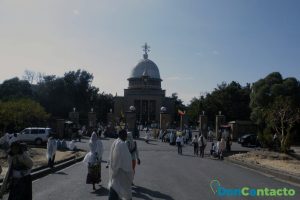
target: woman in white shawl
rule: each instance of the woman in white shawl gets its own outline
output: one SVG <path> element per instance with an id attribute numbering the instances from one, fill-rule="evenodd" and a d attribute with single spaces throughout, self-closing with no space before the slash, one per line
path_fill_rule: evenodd
<path id="1" fill-rule="evenodd" d="M 46 155 L 48 162 L 48 166 L 51 168 L 55 167 L 54 166 L 54 162 L 57 148 L 57 144 L 56 139 L 52 136 L 54 135 L 50 135 L 49 139 L 48 137 L 47 147 L 47 151 Z"/>
<path id="2" fill-rule="evenodd" d="M 218 155 L 220 159 L 223 159 L 224 154 L 223 156 L 226 146 L 225 140 L 222 138 L 220 139 L 222 140 L 217 143 L 217 147 Z"/>
<path id="3" fill-rule="evenodd" d="M 103 151 L 103 147 L 102 143 L 100 139 L 99 140 L 95 131 L 94 131 L 91 136 L 89 143 L 90 151 L 85 157 L 83 161 L 88 167 L 88 172 L 86 182 L 88 184 L 92 184 L 93 186 L 94 191 L 95 189 L 95 184 L 97 184 L 101 182 L 101 163 Z"/>

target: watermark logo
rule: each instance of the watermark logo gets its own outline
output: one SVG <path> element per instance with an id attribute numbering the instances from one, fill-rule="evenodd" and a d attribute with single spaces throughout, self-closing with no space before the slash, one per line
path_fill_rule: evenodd
<path id="1" fill-rule="evenodd" d="M 210 182 L 210 187 L 213 193 L 218 196 L 223 197 L 237 197 L 241 196 L 250 197 L 292 197 L 296 195 L 296 193 L 295 189 L 289 188 L 266 188 L 268 187 L 262 188 L 254 188 L 246 186 L 239 188 L 226 188 L 221 185 L 220 181 L 219 181 L 215 179 Z"/>

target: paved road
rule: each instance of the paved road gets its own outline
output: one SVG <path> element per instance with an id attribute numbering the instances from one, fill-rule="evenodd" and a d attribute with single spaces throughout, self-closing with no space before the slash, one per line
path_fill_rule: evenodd
<path id="1" fill-rule="evenodd" d="M 183 150 L 183 155 L 178 155 L 175 147 L 167 144 L 156 141 L 151 141 L 149 145 L 142 141 L 138 141 L 142 164 L 138 166 L 134 182 L 137 186 L 133 188 L 133 199 L 143 199 L 147 200 L 154 199 L 179 200 L 218 199 L 225 198 L 214 195 L 210 187 L 211 180 L 217 179 L 224 188 L 240 188 L 246 186 L 257 188 L 280 188 L 284 187 L 288 188 L 292 188 L 296 190 L 296 196 L 289 198 L 274 198 L 270 197 L 267 199 L 300 199 L 300 187 L 284 182 L 278 180 L 273 177 L 267 176 L 248 169 L 243 168 L 225 161 L 221 161 L 212 159 L 207 155 L 204 159 L 192 156 L 192 146 L 185 146 Z M 107 187 L 108 171 L 105 167 L 105 162 L 102 166 L 103 187 L 93 192 L 91 185 L 86 185 L 85 181 L 87 170 L 85 165 L 79 163 L 57 173 L 51 174 L 41 179 L 34 181 L 33 186 L 33 192 L 34 200 L 78 200 L 107 199 L 108 193 Z M 110 145 L 113 139 L 103 141 L 105 149 L 104 160 L 108 157 Z M 252 197 L 245 198 L 243 197 L 229 198 L 224 199 L 256 199 Z M 82 140 L 81 147 L 87 147 L 87 140 Z"/>

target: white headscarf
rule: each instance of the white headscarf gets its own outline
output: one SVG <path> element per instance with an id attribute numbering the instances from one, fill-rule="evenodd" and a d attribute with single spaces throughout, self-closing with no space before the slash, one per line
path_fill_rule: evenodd
<path id="1" fill-rule="evenodd" d="M 94 132 L 93 132 L 90 138 L 89 143 L 90 150 L 92 153 L 96 153 L 97 151 L 97 139 L 98 141 L 97 134 Z"/>
<path id="2" fill-rule="evenodd" d="M 47 159 L 51 158 L 55 155 L 57 148 L 57 144 L 56 140 L 52 137 L 49 137 L 48 139 L 47 146 L 47 150 L 46 155 Z"/>
<path id="3" fill-rule="evenodd" d="M 97 134 L 94 132 L 93 132 L 89 141 L 90 152 L 93 154 L 96 154 L 99 160 L 101 160 L 103 152 L 103 145 L 101 140 L 99 139 L 98 138 Z"/>

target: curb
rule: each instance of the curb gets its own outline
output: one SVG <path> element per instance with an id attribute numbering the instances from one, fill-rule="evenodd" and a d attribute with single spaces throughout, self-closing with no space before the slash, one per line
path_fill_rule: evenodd
<path id="1" fill-rule="evenodd" d="M 51 169 L 48 167 L 44 167 L 44 169 L 36 170 L 35 171 L 31 173 L 32 179 L 33 180 L 35 180 L 46 176 L 54 172 L 56 172 L 68 167 L 82 161 L 84 158 L 84 156 L 81 156 L 77 158 L 75 156 L 72 158 L 70 158 L 60 162 L 61 163 L 56 164 L 53 169 Z"/>
<path id="2" fill-rule="evenodd" d="M 35 168 L 34 167 L 31 171 L 32 180 L 35 180 L 46 176 L 54 172 L 56 172 L 68 167 L 82 161 L 84 158 L 84 156 L 81 156 L 77 158 L 74 156 L 71 157 L 64 160 L 61 160 L 55 163 L 55 165 L 53 169 L 51 169 L 47 166 L 42 166 Z M 0 186 L 2 186 L 3 179 L 0 179 Z"/>
<path id="3" fill-rule="evenodd" d="M 283 174 L 285 173 L 277 170 L 267 168 L 260 166 L 258 166 L 253 164 L 247 163 L 233 159 L 229 158 L 226 158 L 225 161 L 229 162 L 242 166 L 255 170 L 259 172 L 264 172 L 262 173 L 268 174 L 281 179 L 295 183 L 300 184 L 300 177 L 297 177 L 290 174 Z"/>

